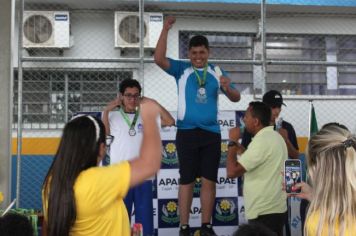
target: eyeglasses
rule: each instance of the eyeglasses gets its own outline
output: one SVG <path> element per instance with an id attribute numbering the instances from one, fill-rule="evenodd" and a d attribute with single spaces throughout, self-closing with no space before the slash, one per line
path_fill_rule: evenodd
<path id="1" fill-rule="evenodd" d="M 138 100 L 136 99 L 140 98 L 140 94 L 124 94 L 123 96 L 127 98 L 127 99 L 131 99 Z"/>
<path id="2" fill-rule="evenodd" d="M 108 147 L 112 144 L 112 143 L 114 139 L 114 136 L 110 135 L 106 135 L 106 140 L 105 140 L 107 148 Z"/>

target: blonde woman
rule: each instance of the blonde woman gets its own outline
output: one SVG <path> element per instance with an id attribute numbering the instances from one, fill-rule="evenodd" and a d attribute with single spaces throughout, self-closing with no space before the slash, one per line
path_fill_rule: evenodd
<path id="1" fill-rule="evenodd" d="M 332 236 L 336 235 L 345 236 L 349 236 L 356 235 L 356 137 L 351 134 L 347 129 L 337 124 L 332 124 L 324 127 L 315 135 L 310 139 L 307 149 L 307 156 L 309 176 L 312 187 L 305 183 L 301 183 L 302 192 L 296 196 L 301 198 L 308 199 L 310 202 L 304 231 L 306 236 Z"/>

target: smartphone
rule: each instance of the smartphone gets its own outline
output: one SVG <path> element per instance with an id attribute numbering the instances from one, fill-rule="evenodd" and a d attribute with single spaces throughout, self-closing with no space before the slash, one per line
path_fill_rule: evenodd
<path id="1" fill-rule="evenodd" d="M 301 192 L 301 189 L 296 187 L 296 184 L 301 182 L 302 173 L 301 162 L 300 160 L 292 160 L 288 159 L 290 160 L 285 160 L 284 167 L 284 177 L 285 187 L 285 191 L 290 194 L 296 194 Z"/>

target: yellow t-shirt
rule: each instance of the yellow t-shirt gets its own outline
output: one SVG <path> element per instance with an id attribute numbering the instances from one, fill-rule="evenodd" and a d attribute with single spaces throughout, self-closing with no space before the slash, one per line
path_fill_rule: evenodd
<path id="1" fill-rule="evenodd" d="M 95 236 L 111 235 L 130 236 L 130 226 L 127 211 L 123 201 L 124 196 L 126 195 L 129 188 L 130 174 L 130 166 L 127 161 L 105 167 L 93 167 L 81 172 L 76 181 L 74 187 L 77 216 L 74 224 L 70 231 L 70 236 L 86 236 L 88 235 Z M 45 214 L 46 216 L 46 204 L 44 204 Z"/>
<path id="2" fill-rule="evenodd" d="M 306 222 L 306 226 L 307 235 L 310 236 L 317 236 L 317 231 L 319 219 L 319 213 L 313 213 L 307 218 Z M 356 222 L 352 222 L 351 218 L 350 220 L 349 218 L 348 226 L 349 227 L 345 229 L 345 231 L 344 235 L 340 235 L 339 228 L 339 224 L 340 223 L 336 222 L 335 227 L 335 232 L 331 235 L 344 236 L 352 236 L 356 235 Z M 325 224 L 322 231 L 321 236 L 328 236 L 328 226 L 329 225 Z"/>

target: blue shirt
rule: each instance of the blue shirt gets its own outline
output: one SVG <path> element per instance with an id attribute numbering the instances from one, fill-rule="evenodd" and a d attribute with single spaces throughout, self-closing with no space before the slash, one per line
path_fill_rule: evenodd
<path id="1" fill-rule="evenodd" d="M 207 69 L 205 85 L 207 99 L 206 103 L 200 103 L 196 101 L 198 89 L 199 89 L 199 82 L 191 63 L 178 60 L 175 60 L 168 58 L 171 66 L 165 71 L 176 79 L 178 90 L 178 104 L 177 125 L 178 129 L 190 129 L 199 128 L 216 133 L 220 133 L 220 128 L 217 121 L 218 106 L 217 108 L 218 100 L 218 96 L 220 88 L 220 82 L 212 64 L 208 64 Z M 195 68 L 198 74 L 202 79 L 204 68 Z M 223 75 L 226 76 L 226 74 L 223 70 Z"/>

